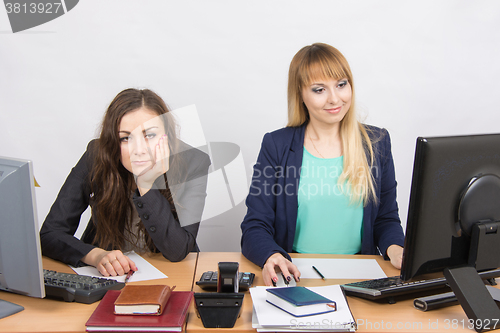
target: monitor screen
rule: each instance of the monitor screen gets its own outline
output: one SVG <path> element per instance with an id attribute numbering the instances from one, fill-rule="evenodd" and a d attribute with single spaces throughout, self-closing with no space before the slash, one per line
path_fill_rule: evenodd
<path id="1" fill-rule="evenodd" d="M 500 133 L 490 135 L 481 135 L 421 138 L 417 139 L 404 250 L 401 277 L 405 281 L 426 273 L 441 272 L 446 268 L 464 265 L 476 266 L 477 270 L 495 269 L 499 266 L 500 252 L 478 252 L 476 262 L 470 263 L 471 245 L 471 224 L 482 221 L 500 221 Z"/>
<path id="2" fill-rule="evenodd" d="M 12 158 L 0 157 L 0 290 L 8 291 L 34 297 L 45 297 L 45 292 L 39 235 L 35 196 L 33 170 L 31 161 L 20 160 Z"/>

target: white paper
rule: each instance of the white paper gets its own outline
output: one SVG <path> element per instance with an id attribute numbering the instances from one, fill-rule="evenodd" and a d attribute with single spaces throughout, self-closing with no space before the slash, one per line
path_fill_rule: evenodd
<path id="1" fill-rule="evenodd" d="M 123 253 L 127 256 L 135 263 L 138 269 L 129 279 L 128 282 L 132 282 L 165 278 L 169 278 L 167 276 L 140 256 L 133 251 L 125 253 Z M 76 268 L 72 266 L 69 266 L 79 275 L 85 275 L 102 278 L 104 277 L 95 267 L 91 266 L 80 267 Z M 126 274 L 121 276 L 110 276 L 105 278 L 113 279 L 119 282 L 125 282 Z"/>
<path id="2" fill-rule="evenodd" d="M 274 329 L 295 331 L 308 330 L 330 331 L 341 330 L 343 331 L 352 329 L 350 323 L 354 323 L 354 319 L 348 306 L 344 295 L 339 285 L 329 285 L 331 286 L 312 287 L 307 288 L 323 296 L 335 301 L 337 304 L 337 311 L 328 313 L 302 317 L 295 317 L 267 302 L 266 297 L 267 287 L 263 286 L 258 286 L 250 289 L 253 304 L 256 317 L 252 319 L 254 328 L 266 330 L 274 328 Z"/>
<path id="3" fill-rule="evenodd" d="M 277 328 L 276 326 L 273 326 L 269 328 L 259 325 L 257 318 L 256 311 L 255 313 L 255 308 L 253 308 L 252 317 L 252 327 L 256 329 L 258 333 L 259 332 L 275 332 L 279 329 L 279 332 L 299 332 L 304 330 L 300 330 L 295 328 L 294 329 L 290 329 L 289 327 L 281 327 Z M 308 329 L 305 331 L 310 332 L 324 332 L 329 330 L 322 330 Z M 345 330 L 340 330 L 343 331 L 348 331 L 347 329 Z M 353 329 L 349 331 L 354 331 L 354 329 Z"/>
<path id="4" fill-rule="evenodd" d="M 292 258 L 293 262 L 297 267 L 301 273 L 301 279 L 304 278 L 321 279 L 318 273 L 313 270 L 312 265 L 317 268 L 326 279 L 374 279 L 387 277 L 375 259 L 334 259 L 312 258 Z"/>

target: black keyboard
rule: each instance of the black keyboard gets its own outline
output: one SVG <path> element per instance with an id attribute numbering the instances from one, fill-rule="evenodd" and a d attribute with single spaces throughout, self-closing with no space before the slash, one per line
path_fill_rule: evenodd
<path id="1" fill-rule="evenodd" d="M 65 301 L 70 302 L 74 301 L 80 303 L 90 304 L 102 299 L 108 290 L 118 290 L 123 288 L 126 284 L 112 279 L 65 273 L 58 272 L 44 269 L 44 278 L 46 297 L 57 298 L 61 298 Z"/>
<path id="2" fill-rule="evenodd" d="M 196 284 L 205 290 L 217 290 L 218 275 L 218 271 L 208 271 L 203 273 L 199 281 L 196 282 Z M 251 286 L 253 282 L 255 275 L 254 273 L 244 272 L 246 273 L 240 272 L 239 275 L 239 292 L 247 291 Z"/>
<path id="3" fill-rule="evenodd" d="M 411 295 L 418 292 L 425 292 L 430 290 L 449 287 L 448 286 L 446 278 L 442 277 L 431 279 L 421 280 L 406 282 L 402 281 L 397 275 L 393 277 L 389 277 L 345 284 L 342 286 L 347 296 L 355 296 L 372 300 L 375 300 L 404 295 Z M 500 269 L 481 272 L 479 274 L 482 279 L 492 279 L 500 276 Z"/>

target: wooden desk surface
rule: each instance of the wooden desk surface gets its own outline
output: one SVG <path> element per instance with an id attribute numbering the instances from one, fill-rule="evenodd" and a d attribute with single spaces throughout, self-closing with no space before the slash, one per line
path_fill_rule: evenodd
<path id="1" fill-rule="evenodd" d="M 97 306 L 98 302 L 91 304 L 84 304 L 72 302 L 65 302 L 60 300 L 44 299 L 34 298 L 0 291 L 0 299 L 15 303 L 23 306 L 26 309 L 14 315 L 0 319 L 0 332 L 85 332 L 85 324 Z M 192 287 L 197 255 L 196 253 L 190 253 L 183 261 L 176 263 L 170 262 L 163 258 L 162 254 L 145 255 L 142 257 L 168 276 L 168 278 L 137 282 L 131 282 L 131 284 L 167 284 L 171 286 L 176 285 L 176 290 L 190 291 Z M 70 267 L 54 260 L 43 257 L 43 265 L 45 269 L 50 269 L 62 272 L 73 273 Z"/>
<path id="2" fill-rule="evenodd" d="M 413 308 L 413 298 L 395 304 L 377 303 L 354 297 L 347 297 L 352 312 L 358 324 L 358 332 L 475 332 L 467 328 L 467 317 L 460 306 L 453 306 L 428 312 L 419 311 Z M 0 320 L 0 332 L 85 332 L 85 324 L 99 302 L 91 304 L 69 303 L 58 300 L 33 298 L 0 291 L 0 298 L 24 306 L 26 310 Z M 260 268 L 247 260 L 241 253 L 231 252 L 216 253 L 202 252 L 197 257 L 196 253 L 189 254 L 182 262 L 173 263 L 166 260 L 159 254 L 143 257 L 167 275 L 168 279 L 155 280 L 132 283 L 137 284 L 161 284 L 176 285 L 178 290 L 192 290 L 196 292 L 204 291 L 193 283 L 200 279 L 203 272 L 217 269 L 219 261 L 235 261 L 240 263 L 240 272 L 252 272 L 256 274 L 254 285 L 263 285 Z M 252 311 L 252 303 L 250 293 L 246 292 L 240 316 L 231 332 L 255 332 L 251 325 Z M 399 271 L 392 267 L 390 263 L 377 256 L 355 256 L 294 254 L 292 257 L 376 259 L 384 271 L 389 276 L 399 275 Z M 186 326 L 187 333 L 221 331 L 221 329 L 205 329 L 192 303 Z M 298 285 L 309 286 L 317 286 L 352 282 L 352 280 L 336 280 L 302 279 Z M 68 266 L 44 257 L 44 268 L 71 273 L 72 271 Z"/>
<path id="3" fill-rule="evenodd" d="M 416 310 L 413 306 L 413 298 L 397 302 L 396 304 L 378 303 L 355 297 L 346 297 L 354 317 L 358 324 L 358 332 L 467 332 L 475 332 L 467 328 L 468 320 L 462 308 L 458 305 L 427 312 Z M 262 277 L 260 268 L 247 260 L 241 253 L 200 253 L 195 277 L 195 281 L 199 280 L 203 272 L 217 269 L 218 261 L 236 261 L 240 263 L 240 272 L 252 272 L 256 274 L 254 285 L 263 285 Z M 292 254 L 292 257 L 303 258 L 344 258 L 375 259 L 388 277 L 399 275 L 399 270 L 395 269 L 390 263 L 379 256 L 366 256 L 324 255 Z M 252 315 L 252 305 L 250 293 L 246 292 L 240 316 L 231 332 L 244 332 L 255 331 L 251 326 Z M 197 316 L 193 307 L 188 319 L 187 329 L 188 333 L 197 333 L 219 331 L 222 329 L 205 329 L 201 321 Z M 340 280 L 302 279 L 297 285 L 308 286 L 316 286 L 348 283 L 354 280 Z M 195 285 L 193 291 L 201 293 L 202 289 Z"/>

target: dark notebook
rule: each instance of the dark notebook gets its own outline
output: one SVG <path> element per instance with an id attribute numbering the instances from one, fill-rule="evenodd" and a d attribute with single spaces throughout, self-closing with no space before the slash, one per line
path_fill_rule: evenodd
<path id="1" fill-rule="evenodd" d="M 186 316 L 194 293 L 190 291 L 173 291 L 162 314 L 158 316 L 143 315 L 114 315 L 114 303 L 121 291 L 117 290 L 109 290 L 106 294 L 97 307 L 87 322 L 87 331 L 122 331 L 125 329 L 129 331 L 146 331 L 175 332 L 180 332 L 186 320 Z"/>
<path id="2" fill-rule="evenodd" d="M 266 289 L 267 292 L 266 301 L 295 316 L 304 316 L 336 311 L 336 302 L 320 295 L 313 291 L 304 287 L 298 286 L 293 287 L 275 288 Z"/>

